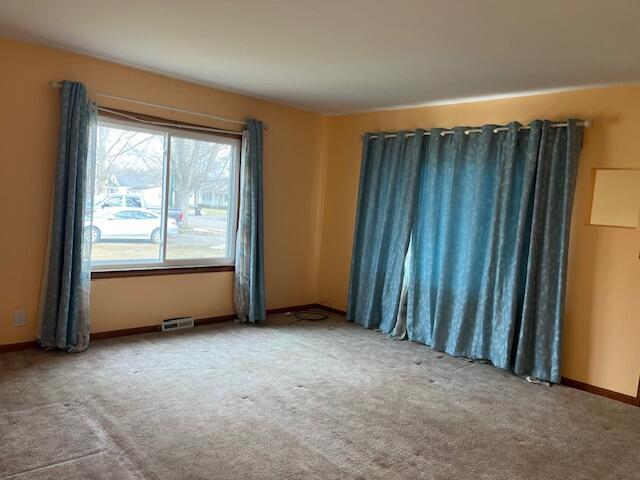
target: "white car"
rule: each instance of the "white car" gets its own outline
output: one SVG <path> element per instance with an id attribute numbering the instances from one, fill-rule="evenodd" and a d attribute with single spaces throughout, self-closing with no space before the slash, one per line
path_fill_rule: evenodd
<path id="1" fill-rule="evenodd" d="M 110 208 L 105 211 L 95 211 L 90 231 L 87 232 L 87 237 L 93 242 L 109 239 L 115 240 L 120 239 L 124 240 L 135 239 L 147 239 L 155 243 L 160 243 L 162 233 L 161 226 L 161 216 L 148 210 L 141 208 L 124 208 L 114 209 Z M 167 235 L 176 235 L 179 229 L 174 219 L 169 217 L 167 227 Z"/>

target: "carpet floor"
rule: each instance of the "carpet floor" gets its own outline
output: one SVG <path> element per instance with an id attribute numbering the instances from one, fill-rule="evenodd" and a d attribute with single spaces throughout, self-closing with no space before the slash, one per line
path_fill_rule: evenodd
<path id="1" fill-rule="evenodd" d="M 293 321 L 293 317 L 273 316 L 261 327 L 224 323 L 179 332 L 146 334 L 94 342 L 86 353 L 73 355 L 35 350 L 0 354 L 0 479 L 208 479 L 542 479 L 640 479 L 640 409 L 563 386 L 542 387 L 487 365 L 467 362 L 410 342 L 394 341 L 336 317 L 316 322 Z"/>

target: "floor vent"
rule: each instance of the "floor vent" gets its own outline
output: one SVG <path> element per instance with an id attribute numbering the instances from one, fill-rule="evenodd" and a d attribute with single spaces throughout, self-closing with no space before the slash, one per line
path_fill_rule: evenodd
<path id="1" fill-rule="evenodd" d="M 189 328 L 194 328 L 194 319 L 191 317 L 181 317 L 175 318 L 167 319 L 163 321 L 161 326 L 163 332 L 168 331 Z"/>

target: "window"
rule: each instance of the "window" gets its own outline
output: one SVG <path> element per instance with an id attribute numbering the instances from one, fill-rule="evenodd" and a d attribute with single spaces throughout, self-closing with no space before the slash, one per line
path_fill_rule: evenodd
<path id="1" fill-rule="evenodd" d="M 237 221 L 240 139 L 199 132 L 195 133 L 168 127 L 148 127 L 137 122 L 117 120 L 101 116 L 98 123 L 93 214 L 93 222 L 86 238 L 92 242 L 92 270 L 122 270 L 138 268 L 229 265 L 233 264 L 236 225 Z"/>

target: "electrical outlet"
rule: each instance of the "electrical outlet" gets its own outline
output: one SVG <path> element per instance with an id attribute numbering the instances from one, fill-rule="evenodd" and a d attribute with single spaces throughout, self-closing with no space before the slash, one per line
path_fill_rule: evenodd
<path id="1" fill-rule="evenodd" d="M 26 322 L 26 312 L 23 310 L 18 310 L 13 312 L 13 323 L 15 327 L 25 326 Z"/>

